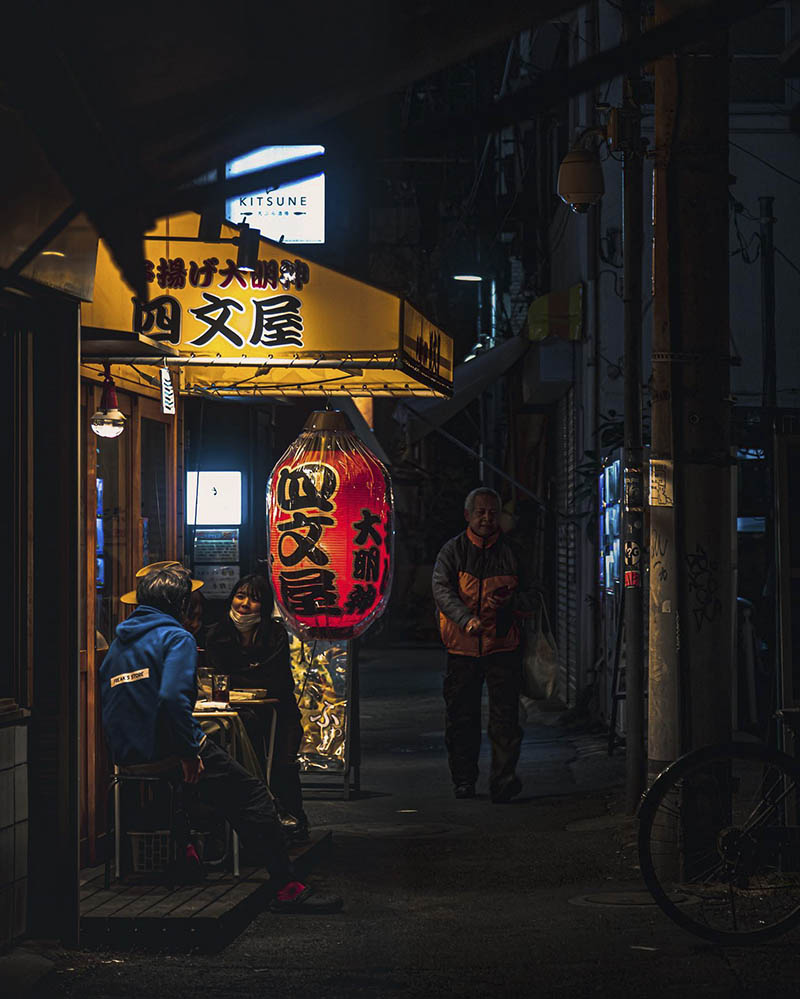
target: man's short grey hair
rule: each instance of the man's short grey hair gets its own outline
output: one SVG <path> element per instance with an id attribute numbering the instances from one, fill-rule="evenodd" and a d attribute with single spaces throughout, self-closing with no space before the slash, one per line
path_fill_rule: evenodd
<path id="1" fill-rule="evenodd" d="M 492 496 L 497 502 L 498 511 L 502 510 L 502 502 L 499 493 L 493 489 L 486 487 L 478 487 L 470 492 L 467 496 L 464 503 L 464 507 L 467 512 L 472 514 L 475 502 L 478 496 Z"/>
<path id="2" fill-rule="evenodd" d="M 136 598 L 139 605 L 151 606 L 181 621 L 186 611 L 192 591 L 190 571 L 178 563 L 151 571 L 139 579 L 136 589 Z"/>

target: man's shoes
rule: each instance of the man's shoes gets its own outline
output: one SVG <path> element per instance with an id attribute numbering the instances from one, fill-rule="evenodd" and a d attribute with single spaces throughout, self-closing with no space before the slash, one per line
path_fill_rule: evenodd
<path id="1" fill-rule="evenodd" d="M 269 910 L 275 913 L 318 914 L 329 914 L 339 912 L 343 906 L 343 901 L 341 897 L 334 895 L 325 895 L 306 885 L 296 882 L 292 882 L 283 887 L 269 903 Z"/>
<path id="2" fill-rule="evenodd" d="M 309 843 L 311 839 L 309 829 L 309 825 L 307 821 L 299 820 L 297 826 L 293 829 L 287 830 L 286 834 L 289 846 L 302 845 Z"/>
<path id="3" fill-rule="evenodd" d="M 491 799 L 493 803 L 508 803 L 522 791 L 522 783 L 518 777 L 514 777 L 498 790 L 492 792 Z"/>
<path id="4" fill-rule="evenodd" d="M 475 797 L 475 785 L 471 783 L 460 783 L 455 785 L 454 792 L 456 799 L 470 799 Z"/>
<path id="5" fill-rule="evenodd" d="M 174 884 L 185 885 L 199 884 L 205 879 L 206 873 L 204 866 L 193 844 L 187 843 L 181 854 L 171 866 L 167 876 L 167 881 Z"/>

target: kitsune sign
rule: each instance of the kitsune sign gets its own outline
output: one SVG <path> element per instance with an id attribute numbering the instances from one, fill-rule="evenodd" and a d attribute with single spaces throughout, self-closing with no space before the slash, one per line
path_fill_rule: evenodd
<path id="1" fill-rule="evenodd" d="M 309 638 L 350 638 L 360 636 L 385 609 L 391 586 L 393 551 L 392 493 L 387 469 L 357 438 L 340 412 L 317 412 L 309 418 L 302 434 L 275 466 L 268 487 L 270 577 L 278 607 L 292 633 Z"/>

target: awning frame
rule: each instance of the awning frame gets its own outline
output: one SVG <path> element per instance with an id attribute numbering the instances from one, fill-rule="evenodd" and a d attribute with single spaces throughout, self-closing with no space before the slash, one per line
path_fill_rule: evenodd
<path id="1" fill-rule="evenodd" d="M 164 292 L 145 302 L 131 296 L 102 241 L 99 245 L 94 301 L 82 305 L 83 361 L 89 364 L 102 360 L 113 365 L 166 366 L 182 372 L 180 390 L 183 394 L 233 398 L 341 395 L 372 397 L 451 397 L 454 362 L 452 339 L 399 294 L 370 285 L 264 237 L 259 240 L 259 273 L 251 278 L 229 259 L 227 268 L 219 266 L 218 240 L 201 238 L 199 216 L 187 214 L 163 221 L 147 238 L 154 259 L 148 261 L 151 292 Z M 173 346 L 166 359 L 136 345 L 144 327 L 152 343 Z M 278 312 L 274 325 L 262 330 L 266 308 L 274 298 Z M 227 243 L 239 230 L 225 221 L 220 228 L 220 242 Z M 316 380 L 316 372 L 334 371 L 339 377 Z M 231 370 L 253 369 L 244 380 Z M 185 247 L 193 246 L 188 262 Z M 281 336 L 282 322 L 289 332 Z M 92 348 L 92 339 L 104 346 Z"/>

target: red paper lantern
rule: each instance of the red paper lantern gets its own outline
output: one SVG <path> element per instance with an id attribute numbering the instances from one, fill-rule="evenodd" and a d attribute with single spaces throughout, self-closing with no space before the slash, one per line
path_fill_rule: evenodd
<path id="1" fill-rule="evenodd" d="M 393 568 L 393 506 L 391 484 L 387 469 L 358 438 L 344 414 L 334 411 L 312 412 L 300 435 L 274 467 L 267 488 L 270 575 L 276 603 L 289 629 L 302 638 L 350 639 L 361 634 L 383 613 L 389 598 Z"/>

